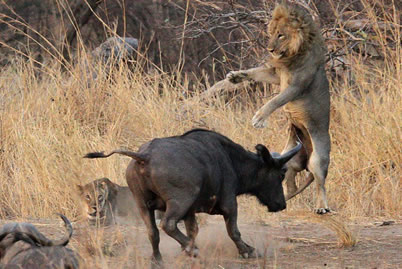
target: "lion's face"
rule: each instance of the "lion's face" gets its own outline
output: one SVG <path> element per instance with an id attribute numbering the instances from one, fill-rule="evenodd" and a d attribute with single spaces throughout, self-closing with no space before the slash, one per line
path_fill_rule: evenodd
<path id="1" fill-rule="evenodd" d="M 296 54 L 299 50 L 300 44 L 300 38 L 295 30 L 288 26 L 281 20 L 271 26 L 269 31 L 270 35 L 270 39 L 268 45 L 268 50 L 275 59 L 287 58 L 292 56 Z"/>
<path id="2" fill-rule="evenodd" d="M 106 178 L 102 178 L 91 182 L 83 186 L 77 185 L 79 192 L 80 197 L 84 205 L 84 210 L 88 219 L 93 221 L 97 219 L 105 218 L 109 206 L 107 202 L 109 201 L 112 194 L 114 190 L 114 184 L 110 180 Z"/>
<path id="3" fill-rule="evenodd" d="M 302 11 L 298 9 L 294 9 L 283 5 L 279 5 L 274 10 L 272 19 L 268 26 L 268 32 L 270 37 L 267 49 L 274 59 L 287 59 L 300 53 L 311 40 L 314 35 L 315 28 L 312 25 L 312 21 L 310 17 Z"/>

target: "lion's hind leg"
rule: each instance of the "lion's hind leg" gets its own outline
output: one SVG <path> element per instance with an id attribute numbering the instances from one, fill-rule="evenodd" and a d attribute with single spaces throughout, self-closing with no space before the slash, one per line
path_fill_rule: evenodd
<path id="1" fill-rule="evenodd" d="M 308 169 L 313 175 L 316 182 L 317 194 L 317 200 L 316 207 L 314 211 L 318 214 L 324 214 L 330 212 L 327 201 L 325 185 L 326 177 L 327 177 L 330 158 L 329 159 L 330 147 L 330 140 L 328 132 L 317 132 L 311 134 L 311 138 L 313 147 L 313 150 L 308 162 Z"/>

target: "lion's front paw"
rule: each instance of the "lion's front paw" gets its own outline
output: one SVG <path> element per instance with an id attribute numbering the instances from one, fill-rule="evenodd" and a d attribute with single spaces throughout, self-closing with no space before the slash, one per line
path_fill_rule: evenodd
<path id="1" fill-rule="evenodd" d="M 267 125 L 266 121 L 266 117 L 262 112 L 258 111 L 254 116 L 252 119 L 252 125 L 256 128 L 265 128 Z"/>
<path id="2" fill-rule="evenodd" d="M 226 77 L 231 83 L 236 84 L 241 82 L 247 80 L 248 76 L 247 73 L 246 73 L 239 71 L 230 71 L 226 76 Z"/>

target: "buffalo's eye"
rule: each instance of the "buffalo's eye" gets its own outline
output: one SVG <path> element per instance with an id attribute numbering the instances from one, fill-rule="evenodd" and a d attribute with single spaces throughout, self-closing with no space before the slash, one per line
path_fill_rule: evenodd
<path id="1" fill-rule="evenodd" d="M 283 175 L 286 174 L 287 170 L 286 166 L 285 168 L 284 166 L 282 169 L 281 167 L 281 172 Z"/>

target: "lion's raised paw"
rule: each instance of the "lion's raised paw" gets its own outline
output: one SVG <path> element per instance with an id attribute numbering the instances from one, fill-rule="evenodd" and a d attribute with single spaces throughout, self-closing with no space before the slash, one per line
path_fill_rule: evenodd
<path id="1" fill-rule="evenodd" d="M 244 81 L 248 79 L 248 74 L 240 71 L 230 71 L 226 76 L 226 77 L 231 83 L 236 84 Z"/>
<path id="2" fill-rule="evenodd" d="M 267 125 L 266 118 L 262 113 L 258 112 L 257 112 L 252 119 L 252 124 L 254 128 L 265 128 Z"/>

